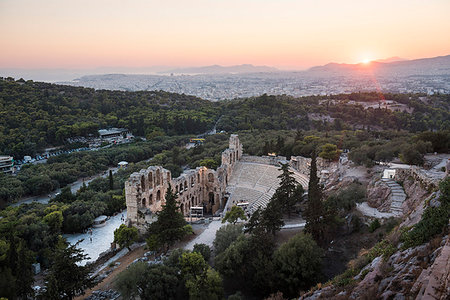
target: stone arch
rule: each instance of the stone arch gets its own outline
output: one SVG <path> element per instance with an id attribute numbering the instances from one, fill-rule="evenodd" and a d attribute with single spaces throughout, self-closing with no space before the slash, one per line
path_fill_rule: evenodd
<path id="1" fill-rule="evenodd" d="M 159 186 L 161 184 L 160 180 L 161 178 L 160 171 L 158 168 L 156 171 L 156 186 Z"/>
<path id="2" fill-rule="evenodd" d="M 153 174 L 151 171 L 148 175 L 149 189 L 152 189 L 153 187 Z"/>
<path id="3" fill-rule="evenodd" d="M 143 174 L 141 177 L 141 185 L 142 191 L 145 191 L 145 178 Z"/>
<path id="4" fill-rule="evenodd" d="M 210 173 L 208 173 L 208 182 L 214 182 L 214 174 Z"/>
<path id="5" fill-rule="evenodd" d="M 215 203 L 215 197 L 213 192 L 210 192 L 209 195 L 209 203 L 212 205 L 216 204 Z"/>
<path id="6" fill-rule="evenodd" d="M 142 205 L 142 207 L 146 207 L 146 198 L 143 198 L 141 203 Z"/>
<path id="7" fill-rule="evenodd" d="M 152 205 L 153 203 L 153 194 L 150 194 L 149 199 L 149 205 Z"/>
<path id="8" fill-rule="evenodd" d="M 161 192 L 162 191 L 158 190 L 156 196 L 156 201 L 161 201 Z"/>

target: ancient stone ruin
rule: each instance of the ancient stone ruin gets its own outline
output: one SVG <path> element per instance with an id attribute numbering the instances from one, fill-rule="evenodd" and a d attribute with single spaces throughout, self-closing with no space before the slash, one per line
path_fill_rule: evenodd
<path id="1" fill-rule="evenodd" d="M 156 212 L 162 209 L 165 202 L 165 195 L 170 185 L 173 191 L 177 193 L 179 203 L 181 211 L 184 215 L 188 215 L 191 207 L 203 207 L 205 211 L 213 214 L 224 207 L 226 188 L 234 166 L 242 155 L 242 146 L 237 135 L 230 135 L 229 148 L 222 152 L 222 162 L 220 167 L 215 170 L 204 167 L 200 167 L 186 171 L 177 178 L 172 178 L 170 171 L 167 170 L 160 166 L 152 166 L 139 172 L 132 173 L 125 185 L 127 212 L 128 223 L 141 228 L 147 223 L 152 222 Z"/>

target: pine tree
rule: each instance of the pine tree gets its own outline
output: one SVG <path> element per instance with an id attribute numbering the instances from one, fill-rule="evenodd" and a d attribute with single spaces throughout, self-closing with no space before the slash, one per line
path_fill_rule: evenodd
<path id="1" fill-rule="evenodd" d="M 274 195 L 274 199 L 279 203 L 282 210 L 283 211 L 288 213 L 289 219 L 291 214 L 293 206 L 300 201 L 303 194 L 303 188 L 298 183 L 293 176 L 293 172 L 289 170 L 289 164 L 283 164 L 279 170 L 283 172 L 278 177 L 280 180 L 280 185 L 277 189 Z"/>
<path id="2" fill-rule="evenodd" d="M 160 212 L 157 213 L 157 220 L 149 225 L 148 229 L 148 233 L 152 236 L 156 237 L 159 245 L 163 246 L 165 251 L 166 251 L 177 241 L 184 237 L 186 233 L 184 226 L 187 224 L 182 214 L 179 210 L 176 200 L 176 193 L 173 193 L 170 183 L 165 196 L 165 204 Z"/>
<path id="3" fill-rule="evenodd" d="M 46 277 L 46 282 L 48 282 L 48 288 L 46 294 L 44 295 L 46 299 L 72 299 L 77 295 L 84 292 L 84 290 L 94 286 L 96 278 L 90 276 L 91 268 L 87 265 L 83 266 L 77 265 L 87 257 L 81 249 L 77 248 L 77 244 L 68 246 L 63 244 L 63 245 L 57 248 L 54 254 L 53 261 L 49 273 Z"/>

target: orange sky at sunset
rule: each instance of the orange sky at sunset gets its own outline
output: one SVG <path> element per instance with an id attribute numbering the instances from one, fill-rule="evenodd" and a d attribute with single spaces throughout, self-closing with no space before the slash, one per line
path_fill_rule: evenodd
<path id="1" fill-rule="evenodd" d="M 415 1 L 352 1 L 236 0 L 167 0 L 163 1 L 71 0 L 42 0 L 38 1 L 10 0 L 0 0 L 0 68 L 90 68 L 111 66 L 144 67 L 159 65 L 171 66 L 228 65 L 243 64 L 268 65 L 286 69 L 301 69 L 330 62 L 356 63 L 364 60 L 397 56 L 410 59 L 450 54 L 450 1 L 443 0 Z"/>

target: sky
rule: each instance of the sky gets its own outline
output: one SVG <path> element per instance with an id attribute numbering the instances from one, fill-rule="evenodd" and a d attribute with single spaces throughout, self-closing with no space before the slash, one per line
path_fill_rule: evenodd
<path id="1" fill-rule="evenodd" d="M 283 69 L 302 69 L 331 62 L 354 63 L 369 59 L 387 58 L 394 56 L 410 59 L 450 55 L 450 0 L 378 0 L 374 1 L 354 0 L 159 0 L 0 0 L 0 68 L 75 68 L 175 66 L 184 67 L 218 64 L 223 65 L 251 64 L 273 66 Z"/>

